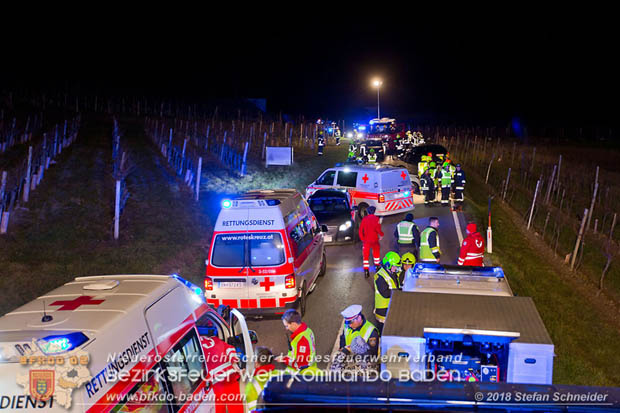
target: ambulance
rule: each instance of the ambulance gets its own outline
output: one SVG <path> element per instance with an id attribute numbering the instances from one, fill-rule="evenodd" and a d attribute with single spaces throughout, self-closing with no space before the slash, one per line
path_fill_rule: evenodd
<path id="1" fill-rule="evenodd" d="M 305 312 L 307 294 L 314 290 L 319 276 L 325 275 L 326 267 L 326 258 L 323 232 L 327 232 L 327 228 L 320 225 L 302 195 L 294 189 L 256 190 L 247 192 L 234 199 L 224 200 L 216 222 L 207 260 L 204 286 L 206 301 L 214 306 L 223 305 L 238 309 L 244 313 L 259 316 L 266 314 L 280 314 L 290 308 L 298 307 L 301 314 Z"/>
<path id="2" fill-rule="evenodd" d="M 236 347 L 248 371 L 253 371 L 253 342 L 257 341 L 255 333 L 248 330 L 244 317 L 235 309 L 219 313 L 206 304 L 201 289 L 176 275 L 108 275 L 79 277 L 7 314 L 0 318 L 0 410 L 10 412 L 40 411 L 49 412 L 127 412 L 131 411 L 154 412 L 215 412 L 203 348 L 200 344 L 200 336 L 216 336 Z"/>
<path id="3" fill-rule="evenodd" d="M 369 206 L 375 206 L 376 210 L 375 215 L 382 216 L 410 211 L 414 209 L 414 202 L 413 197 L 414 193 L 419 193 L 419 184 L 417 180 L 412 180 L 406 168 L 393 167 L 385 165 L 361 165 L 338 164 L 333 168 L 328 169 L 321 174 L 317 180 L 306 188 L 306 198 L 310 197 L 317 190 L 330 188 L 345 189 L 349 191 L 353 200 L 353 205 L 357 207 L 359 216 L 363 219 Z"/>

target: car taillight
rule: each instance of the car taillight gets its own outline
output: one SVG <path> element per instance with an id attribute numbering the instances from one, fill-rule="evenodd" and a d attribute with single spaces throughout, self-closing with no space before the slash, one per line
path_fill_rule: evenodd
<path id="1" fill-rule="evenodd" d="M 378 201 L 381 203 L 385 202 L 385 196 L 382 194 L 380 194 L 378 198 Z"/>
<path id="2" fill-rule="evenodd" d="M 295 288 L 296 284 L 295 281 L 295 277 L 292 273 L 291 275 L 287 275 L 285 278 L 285 288 L 289 289 L 291 288 Z"/>
<path id="3" fill-rule="evenodd" d="M 213 289 L 213 282 L 211 278 L 209 277 L 205 277 L 204 286 L 206 291 L 207 290 L 212 291 Z"/>

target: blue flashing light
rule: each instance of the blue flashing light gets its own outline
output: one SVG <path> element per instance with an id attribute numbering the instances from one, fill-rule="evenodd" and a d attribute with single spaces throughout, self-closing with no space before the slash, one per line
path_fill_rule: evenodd
<path id="1" fill-rule="evenodd" d="M 332 133 L 333 132 L 333 128 L 328 128 L 328 132 Z"/>
<path id="2" fill-rule="evenodd" d="M 366 126 L 361 125 L 358 129 L 362 131 L 365 130 L 366 130 Z"/>
<path id="3" fill-rule="evenodd" d="M 201 288 L 192 283 L 178 275 L 178 274 L 175 273 L 170 275 L 172 276 L 170 277 L 174 278 L 183 284 L 191 290 L 196 296 L 192 298 L 194 298 L 198 297 L 200 302 L 201 301 L 203 300 L 203 293 Z"/>
<path id="4" fill-rule="evenodd" d="M 224 209 L 228 209 L 232 207 L 232 201 L 228 199 L 226 199 L 221 202 L 221 207 Z"/>
<path id="5" fill-rule="evenodd" d="M 406 191 L 405 193 L 404 191 L 404 197 L 409 197 L 410 195 L 410 191 Z"/>
<path id="6" fill-rule="evenodd" d="M 88 341 L 88 337 L 82 332 L 73 332 L 73 333 L 58 335 L 51 335 L 37 340 L 37 345 L 45 355 L 54 355 L 68 352 L 69 351 L 80 346 Z"/>

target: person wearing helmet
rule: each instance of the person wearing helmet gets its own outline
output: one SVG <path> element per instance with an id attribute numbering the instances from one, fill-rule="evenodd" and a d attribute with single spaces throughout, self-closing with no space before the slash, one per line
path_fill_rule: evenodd
<path id="1" fill-rule="evenodd" d="M 411 252 L 417 255 L 417 249 L 419 245 L 419 240 L 420 232 L 418 227 L 414 221 L 414 217 L 412 213 L 408 213 L 403 221 L 398 223 L 394 232 L 394 236 L 396 241 L 396 249 L 398 254 L 402 254 L 406 252 Z"/>
<path id="2" fill-rule="evenodd" d="M 420 178 L 420 188 L 425 197 L 425 206 L 432 206 L 434 199 L 435 190 L 434 181 L 430 173 L 430 169 L 426 169 Z"/>
<path id="3" fill-rule="evenodd" d="M 449 206 L 450 201 L 449 198 L 452 185 L 452 178 L 450 168 L 450 162 L 444 162 L 443 167 L 440 172 L 441 192 L 442 195 L 441 200 L 441 206 Z"/>
<path id="4" fill-rule="evenodd" d="M 418 164 L 418 176 L 421 177 L 423 173 L 427 170 L 429 166 L 429 162 L 432 160 L 432 156 L 431 156 L 430 152 L 428 155 L 423 155 L 421 156 L 421 160 Z"/>
<path id="5" fill-rule="evenodd" d="M 430 176 L 433 181 L 433 197 L 432 195 L 433 200 L 437 198 L 436 191 L 438 190 L 439 186 L 438 167 L 437 169 L 436 164 L 434 161 L 430 161 L 428 170 Z"/>
<path id="6" fill-rule="evenodd" d="M 359 237 L 362 242 L 363 264 L 365 278 L 369 278 L 370 274 L 369 269 L 369 261 L 370 251 L 372 248 L 375 270 L 380 266 L 380 246 L 379 241 L 384 235 L 381 227 L 381 223 L 378 217 L 374 215 L 376 207 L 370 205 L 367 209 L 367 215 L 361 220 L 359 231 Z"/>
<path id="7" fill-rule="evenodd" d="M 317 142 L 318 148 L 318 155 L 320 156 L 324 155 L 323 154 L 325 143 L 325 138 L 323 134 L 323 131 L 319 131 Z"/>
<path id="8" fill-rule="evenodd" d="M 371 148 L 369 152 L 368 159 L 368 164 L 376 164 L 377 160 L 377 156 L 374 149 Z"/>
<path id="9" fill-rule="evenodd" d="M 391 296 L 393 290 L 400 289 L 399 274 L 401 270 L 400 266 L 401 262 L 399 255 L 393 251 L 389 251 L 383 259 L 381 269 L 374 275 L 375 297 L 375 309 L 374 311 L 375 317 L 378 322 L 377 327 L 381 334 L 384 325 Z"/>
<path id="10" fill-rule="evenodd" d="M 408 252 L 403 254 L 401 258 L 401 264 L 402 268 L 399 277 L 399 281 L 401 288 L 404 284 L 405 280 L 413 275 L 413 267 L 416 262 L 416 258 L 413 253 Z"/>

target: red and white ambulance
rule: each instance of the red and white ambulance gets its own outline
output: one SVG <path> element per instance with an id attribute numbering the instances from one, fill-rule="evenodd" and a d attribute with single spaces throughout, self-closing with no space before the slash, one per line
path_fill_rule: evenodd
<path id="1" fill-rule="evenodd" d="M 234 345 L 246 363 L 245 368 L 251 372 L 254 367 L 253 341 L 257 338 L 248 328 L 242 314 L 234 310 L 223 316 L 205 303 L 202 290 L 176 275 L 109 275 L 80 277 L 24 305 L 0 318 L 0 410 L 10 412 L 36 411 L 55 412 L 214 412 L 214 399 L 200 336 L 215 336 Z M 33 382 L 33 371 L 42 376 Z M 53 397 L 46 399 L 46 391 L 53 392 Z"/>
<path id="2" fill-rule="evenodd" d="M 317 180 L 306 188 L 306 197 L 310 197 L 315 191 L 328 188 L 347 189 L 350 193 L 353 200 L 353 204 L 357 206 L 360 216 L 364 217 L 366 209 L 370 206 L 375 206 L 376 210 L 375 215 L 382 216 L 410 211 L 414 209 L 413 194 L 419 192 L 419 183 L 411 178 L 406 168 L 393 167 L 385 165 L 362 165 L 339 164 L 323 172 Z"/>
<path id="3" fill-rule="evenodd" d="M 302 195 L 294 189 L 248 191 L 232 200 L 224 200 L 216 222 L 208 257 L 206 261 L 205 296 L 208 303 L 215 306 L 224 305 L 236 308 L 247 314 L 282 313 L 287 309 L 297 306 L 303 315 L 305 311 L 306 295 L 315 288 L 318 277 L 325 273 L 326 259 L 323 234 L 327 229 L 321 227 Z"/>

